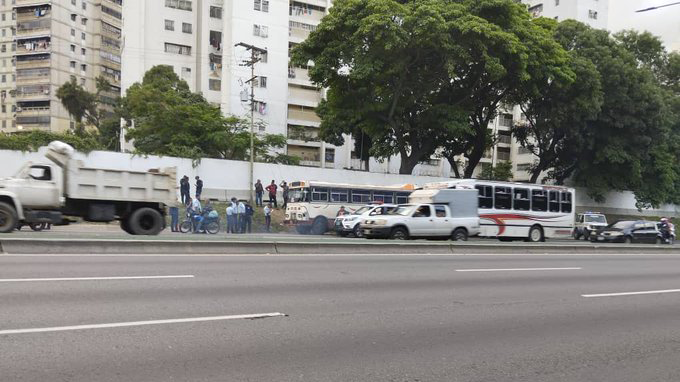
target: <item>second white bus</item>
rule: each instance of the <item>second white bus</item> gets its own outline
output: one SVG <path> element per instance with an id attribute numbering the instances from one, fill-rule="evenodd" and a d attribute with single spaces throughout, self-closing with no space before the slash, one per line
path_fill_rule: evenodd
<path id="1" fill-rule="evenodd" d="M 473 179 L 463 179 L 444 182 L 426 184 L 423 188 L 448 188 L 477 189 L 479 193 L 478 206 L 480 221 L 480 237 L 496 237 L 503 241 L 522 239 L 532 242 L 540 242 L 548 238 L 570 238 L 573 232 L 575 221 L 574 203 L 575 197 L 575 190 L 569 187 L 479 180 Z"/>

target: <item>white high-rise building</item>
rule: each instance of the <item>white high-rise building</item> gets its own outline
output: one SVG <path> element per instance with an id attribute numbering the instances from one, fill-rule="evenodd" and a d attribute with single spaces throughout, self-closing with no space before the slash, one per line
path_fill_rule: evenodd
<path id="1" fill-rule="evenodd" d="M 522 0 L 522 2 L 528 5 L 529 12 L 535 17 L 545 17 L 554 19 L 560 21 L 571 19 L 579 21 L 598 29 L 606 29 L 608 25 L 609 5 L 608 0 Z"/>
<path id="2" fill-rule="evenodd" d="M 224 113 L 245 117 L 250 116 L 250 88 L 251 68 L 243 64 L 251 59 L 249 51 L 236 44 L 243 43 L 267 50 L 255 67 L 255 116 L 260 126 L 259 133 L 282 134 L 289 138 L 285 153 L 301 158 L 303 165 L 333 168 L 348 167 L 351 153 L 351 144 L 336 148 L 318 140 L 319 119 L 314 111 L 324 92 L 311 84 L 305 68 L 296 68 L 289 65 L 289 50 L 301 42 L 315 29 L 331 5 L 331 0 L 139 0 L 126 2 L 124 6 L 124 34 L 126 38 L 123 54 L 123 91 L 136 82 L 141 81 L 145 72 L 156 65 L 171 65 L 179 76 L 187 81 L 193 91 L 202 93 L 209 102 L 219 105 Z"/>

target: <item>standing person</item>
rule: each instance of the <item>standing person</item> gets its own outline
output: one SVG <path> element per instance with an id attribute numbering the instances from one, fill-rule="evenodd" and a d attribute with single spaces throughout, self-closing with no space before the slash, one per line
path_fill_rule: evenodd
<path id="1" fill-rule="evenodd" d="M 188 182 L 188 178 L 186 175 L 181 178 L 180 183 L 181 202 L 186 206 L 189 202 L 188 199 L 190 198 L 190 194 L 188 189 L 189 185 Z"/>
<path id="2" fill-rule="evenodd" d="M 234 197 L 232 197 L 231 202 L 233 210 L 233 221 L 232 232 L 235 233 L 240 233 L 240 226 L 241 224 L 240 217 L 238 209 L 238 200 Z"/>
<path id="3" fill-rule="evenodd" d="M 244 202 L 241 200 L 239 200 L 237 205 L 237 209 L 239 218 L 239 223 L 238 230 L 239 228 L 239 233 L 245 233 L 246 225 L 246 208 Z"/>
<path id="4" fill-rule="evenodd" d="M 198 176 L 195 177 L 196 183 L 195 185 L 196 189 L 196 198 L 199 199 L 200 199 L 202 192 L 203 186 L 203 182 Z"/>
<path id="5" fill-rule="evenodd" d="M 261 207 L 263 204 L 263 197 L 264 189 L 260 179 L 259 178 L 254 186 L 255 188 L 256 198 L 255 203 L 256 201 L 256 206 Z"/>
<path id="6" fill-rule="evenodd" d="M 252 206 L 247 202 L 245 204 L 245 216 L 244 229 L 244 233 L 252 233 L 252 219 L 254 214 L 254 210 Z"/>
<path id="7" fill-rule="evenodd" d="M 203 219 L 202 216 L 202 206 L 199 198 L 195 198 L 191 204 L 191 208 L 193 212 L 193 219 L 195 223 L 194 228 L 194 233 L 198 232 L 202 224 L 201 224 Z"/>
<path id="8" fill-rule="evenodd" d="M 168 209 L 171 217 L 171 232 L 179 232 L 179 208 L 175 205 L 174 205 Z"/>
<path id="9" fill-rule="evenodd" d="M 282 190 L 283 200 L 282 209 L 286 210 L 289 193 L 289 188 L 286 181 L 283 181 L 280 186 Z"/>
<path id="10" fill-rule="evenodd" d="M 272 207 L 271 203 L 269 203 L 264 207 L 265 223 L 265 228 L 266 232 L 270 232 L 271 230 L 271 217 Z"/>
<path id="11" fill-rule="evenodd" d="M 233 204 L 231 204 L 226 208 L 227 222 L 227 233 L 233 233 L 234 224 L 234 220 L 235 214 Z"/>
<path id="12" fill-rule="evenodd" d="M 266 188 L 269 194 L 269 204 L 273 204 L 275 208 L 278 208 L 277 203 L 276 197 L 277 191 L 277 185 L 275 184 L 275 180 L 272 180 L 270 186 L 269 184 Z"/>
<path id="13" fill-rule="evenodd" d="M 341 206 L 339 210 L 336 215 L 336 217 L 343 216 L 348 214 L 344 206 Z"/>

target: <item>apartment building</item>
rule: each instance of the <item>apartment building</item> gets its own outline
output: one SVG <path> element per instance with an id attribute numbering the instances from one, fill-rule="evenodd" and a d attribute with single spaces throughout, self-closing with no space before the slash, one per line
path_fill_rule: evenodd
<path id="1" fill-rule="evenodd" d="M 570 19 L 579 21 L 598 29 L 607 29 L 608 25 L 609 5 L 609 0 L 522 0 L 522 2 L 528 5 L 529 12 L 535 17 L 543 17 L 552 18 L 559 21 Z"/>
<path id="2" fill-rule="evenodd" d="M 113 88 L 102 94 L 103 99 L 112 102 L 120 95 L 122 20 L 122 0 L 1 0 L 0 8 L 0 131 L 7 132 L 26 130 L 65 131 L 74 127 L 74 122 L 56 96 L 57 89 L 73 77 L 88 90 L 94 92 L 96 88 L 96 78 L 101 75 L 107 77 Z"/>

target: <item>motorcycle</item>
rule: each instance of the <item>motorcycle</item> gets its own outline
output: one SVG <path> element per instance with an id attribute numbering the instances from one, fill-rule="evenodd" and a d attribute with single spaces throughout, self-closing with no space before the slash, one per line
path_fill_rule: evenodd
<path id="1" fill-rule="evenodd" d="M 676 237 L 675 228 L 674 224 L 673 224 L 669 222 L 665 226 L 661 224 L 659 226 L 659 231 L 661 232 L 660 239 L 661 237 L 661 242 L 662 244 L 666 244 L 673 245 L 675 241 Z"/>

